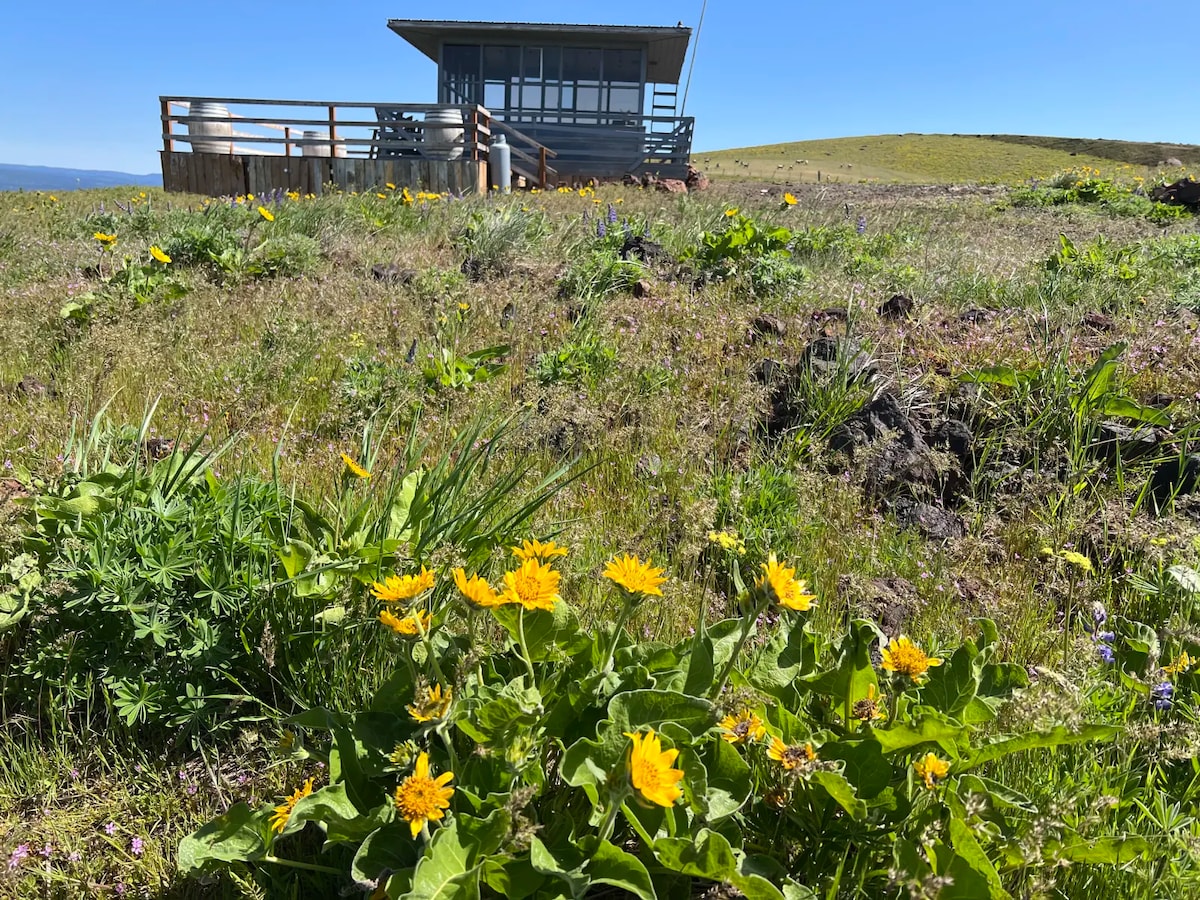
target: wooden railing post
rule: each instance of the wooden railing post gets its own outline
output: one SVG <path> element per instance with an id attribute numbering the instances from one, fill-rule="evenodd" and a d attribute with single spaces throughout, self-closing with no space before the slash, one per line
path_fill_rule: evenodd
<path id="1" fill-rule="evenodd" d="M 165 98 L 160 98 L 161 114 L 165 128 L 164 135 L 164 151 L 169 153 L 174 151 L 173 140 L 170 136 L 173 132 L 173 123 L 170 111 L 170 101 Z"/>
<path id="2" fill-rule="evenodd" d="M 285 127 L 285 157 L 291 157 L 291 127 Z"/>
<path id="3" fill-rule="evenodd" d="M 328 179 L 328 183 L 334 183 L 334 165 L 336 134 L 336 107 L 330 104 L 329 109 L 329 123 L 330 121 L 329 134 L 330 141 L 329 148 Z"/>
<path id="4" fill-rule="evenodd" d="M 539 149 L 539 185 L 542 190 L 548 189 L 547 178 L 547 150 L 544 146 Z"/>

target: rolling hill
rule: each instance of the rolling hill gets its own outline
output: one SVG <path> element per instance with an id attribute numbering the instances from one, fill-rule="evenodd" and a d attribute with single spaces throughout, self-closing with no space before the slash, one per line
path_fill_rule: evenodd
<path id="1" fill-rule="evenodd" d="M 837 138 L 776 144 L 692 154 L 694 160 L 711 178 L 810 183 L 819 180 L 918 183 L 975 182 L 1012 182 L 1049 175 L 1072 166 L 1090 165 L 1107 171 L 1122 164 L 1151 169 L 1172 157 L 1193 168 L 1200 168 L 1200 147 L 1188 145 L 1010 135 L 943 135 L 907 134 Z"/>
<path id="2" fill-rule="evenodd" d="M 0 191 L 32 190 L 62 191 L 75 189 L 126 186 L 162 186 L 161 176 L 156 173 L 142 175 L 111 171 L 21 165 L 0 163 Z"/>

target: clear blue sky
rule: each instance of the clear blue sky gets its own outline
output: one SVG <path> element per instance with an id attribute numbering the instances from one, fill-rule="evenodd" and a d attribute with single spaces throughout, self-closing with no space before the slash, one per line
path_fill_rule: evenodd
<path id="1" fill-rule="evenodd" d="M 1194 50 L 1183 41 L 1185 4 L 1158 2 L 1003 2 L 816 2 L 711 0 L 703 28 L 687 112 L 697 117 L 697 148 L 712 149 L 812 138 L 889 133 L 1016 133 L 1200 143 L 1200 116 L 1186 106 L 1200 91 Z M 414 102 L 434 100 L 435 66 L 385 27 L 388 18 L 443 18 L 627 24 L 697 25 L 701 0 L 487 3 L 471 0 L 451 4 L 369 0 L 262 2 L 96 2 L 36 0 L 6 4 L 0 40 L 0 162 L 157 172 L 159 94 Z"/>

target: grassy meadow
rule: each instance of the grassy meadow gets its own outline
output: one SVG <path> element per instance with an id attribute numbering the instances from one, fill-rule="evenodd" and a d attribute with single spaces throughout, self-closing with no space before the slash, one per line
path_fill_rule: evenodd
<path id="1" fill-rule="evenodd" d="M 710 176 L 720 180 L 759 180 L 786 184 L 816 182 L 820 172 L 822 181 L 840 183 L 869 182 L 926 184 L 935 183 L 1012 183 L 1033 178 L 1042 178 L 1057 171 L 1086 166 L 1110 171 L 1123 165 L 1131 170 L 1128 174 L 1152 175 L 1166 160 L 1175 159 L 1193 170 L 1200 166 L 1200 148 L 1183 145 L 1005 135 L 948 135 L 902 134 L 824 139 L 697 153 L 696 161 Z"/>
<path id="2" fill-rule="evenodd" d="M 732 167 L 739 150 L 696 157 L 718 179 L 709 192 L 680 196 L 619 186 L 458 200 L 390 186 L 373 194 L 218 199 L 114 191 L 0 195 L 0 897 L 630 897 L 1200 897 L 1200 705 L 1195 657 L 1200 657 L 1200 457 L 1194 456 L 1200 397 L 1200 234 L 1195 217 L 1146 198 L 1154 173 L 1056 149 L 966 137 L 924 142 L 908 135 L 756 147 L 749 170 Z M 1022 182 L 1007 188 L 808 183 L 818 169 L 841 180 Z M 775 158 L 809 162 L 774 188 Z"/>

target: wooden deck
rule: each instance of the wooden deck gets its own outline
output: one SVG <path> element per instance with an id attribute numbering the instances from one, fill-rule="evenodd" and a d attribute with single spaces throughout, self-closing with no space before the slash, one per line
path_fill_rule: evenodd
<path id="1" fill-rule="evenodd" d="M 229 197 L 280 190 L 320 195 L 329 185 L 346 192 L 378 190 L 388 184 L 439 193 L 482 194 L 488 190 L 488 148 L 491 120 L 487 109 L 472 105 L 419 104 L 180 97 L 160 97 L 163 128 L 162 172 L 165 191 Z"/>

